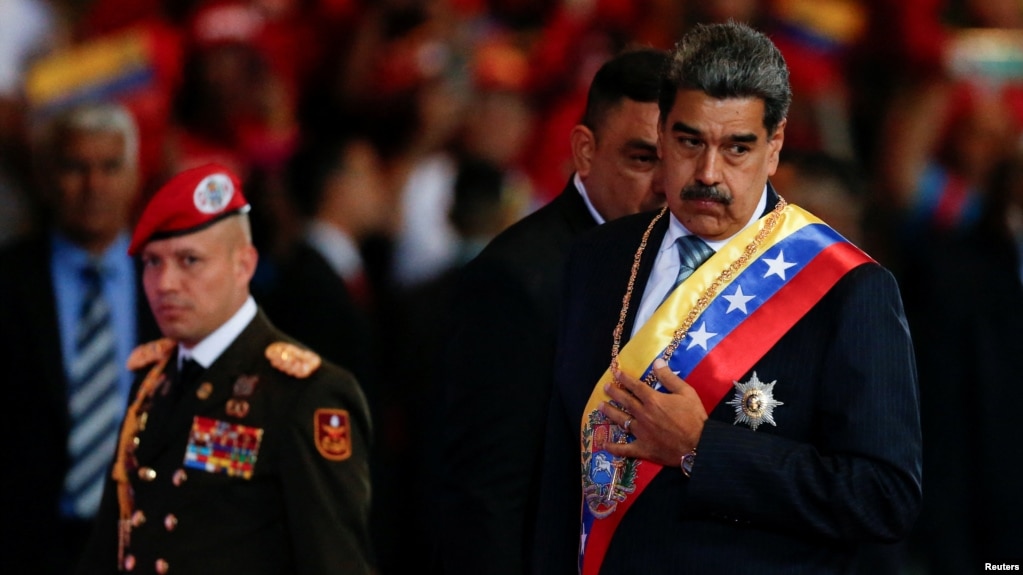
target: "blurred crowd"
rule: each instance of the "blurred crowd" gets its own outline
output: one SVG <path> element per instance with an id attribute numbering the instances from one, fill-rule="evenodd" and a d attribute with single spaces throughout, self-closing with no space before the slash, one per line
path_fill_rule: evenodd
<path id="1" fill-rule="evenodd" d="M 54 209 L 44 190 L 43 129 L 49 119 L 78 104 L 97 100 L 118 101 L 131 111 L 139 129 L 136 207 L 171 174 L 214 160 L 243 176 L 261 260 L 252 290 L 275 324 L 357 375 L 369 398 L 375 422 L 374 534 L 381 574 L 417 572 L 411 563 L 430 554 L 430 488 L 436 468 L 436 368 L 452 274 L 500 231 L 560 193 L 572 172 L 568 132 L 579 120 L 592 74 L 612 55 L 632 45 L 667 48 L 693 23 L 738 19 L 769 33 L 790 66 L 794 96 L 780 168 L 771 183 L 787 201 L 807 208 L 895 272 L 900 280 L 917 354 L 923 408 L 925 505 L 916 536 L 905 545 L 878 550 L 878 569 L 907 573 L 964 573 L 1023 540 L 1018 426 L 1012 398 L 1023 356 L 1023 2 L 1014 0 L 391 0 L 0 0 L 0 245 L 48 228 Z M 308 263 L 312 249 L 333 254 L 322 271 Z M 350 298 L 338 302 L 338 277 Z"/>

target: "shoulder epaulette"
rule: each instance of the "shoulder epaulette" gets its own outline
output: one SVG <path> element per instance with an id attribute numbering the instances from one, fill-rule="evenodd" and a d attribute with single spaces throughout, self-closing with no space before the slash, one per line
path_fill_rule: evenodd
<path id="1" fill-rule="evenodd" d="M 300 379 L 308 377 L 318 369 L 322 362 L 320 356 L 313 351 L 301 348 L 291 343 L 279 341 L 271 344 L 266 348 L 265 355 L 272 365 L 279 370 L 289 375 Z"/>
<path id="2" fill-rule="evenodd" d="M 165 358 L 169 355 L 176 345 L 175 340 L 168 338 L 163 338 L 157 340 L 142 344 L 136 347 L 131 353 L 126 363 L 128 370 L 133 371 L 145 367 Z"/>

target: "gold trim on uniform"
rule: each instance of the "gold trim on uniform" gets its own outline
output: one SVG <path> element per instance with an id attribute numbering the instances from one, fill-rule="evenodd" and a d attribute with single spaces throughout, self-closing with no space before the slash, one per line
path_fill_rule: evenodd
<path id="1" fill-rule="evenodd" d="M 169 338 L 163 338 L 158 340 L 153 341 L 137 346 L 131 353 L 126 363 L 128 370 L 133 371 L 145 367 L 163 359 L 169 355 L 176 345 L 175 341 Z"/>
<path id="2" fill-rule="evenodd" d="M 266 348 L 265 355 L 272 365 L 279 370 L 293 377 L 301 379 L 309 376 L 319 368 L 322 362 L 320 356 L 311 350 L 307 350 L 286 342 L 276 342 L 271 344 Z"/>

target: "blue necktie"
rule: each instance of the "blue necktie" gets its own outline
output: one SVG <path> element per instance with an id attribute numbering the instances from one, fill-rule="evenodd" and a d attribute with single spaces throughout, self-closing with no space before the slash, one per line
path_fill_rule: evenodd
<path id="1" fill-rule="evenodd" d="M 715 253 L 712 248 L 696 235 L 689 235 L 681 237 L 676 240 L 676 247 L 679 253 L 680 263 L 680 268 L 674 284 L 673 289 L 692 274 L 698 267 Z"/>
<path id="2" fill-rule="evenodd" d="M 107 471 L 115 453 L 118 430 L 123 408 L 118 388 L 119 372 L 116 355 L 116 342 L 109 305 L 102 292 L 101 272 L 98 265 L 92 264 L 82 269 L 83 303 L 76 330 L 74 358 L 69 369 L 69 412 L 71 419 L 71 432 L 67 443 L 71 466 L 65 480 L 62 508 L 66 516 L 89 519 L 94 515 L 99 505 Z"/>

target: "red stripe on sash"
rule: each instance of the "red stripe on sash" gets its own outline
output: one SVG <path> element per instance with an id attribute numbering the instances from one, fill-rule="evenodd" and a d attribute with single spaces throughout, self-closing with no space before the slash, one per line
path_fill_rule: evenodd
<path id="1" fill-rule="evenodd" d="M 634 494 L 618 504 L 614 513 L 603 519 L 594 522 L 588 538 L 582 571 L 582 575 L 597 575 L 615 530 L 627 511 L 660 470 L 662 466 L 649 461 L 642 461 L 637 468 Z"/>
<path id="2" fill-rule="evenodd" d="M 868 256 L 849 243 L 836 243 L 824 249 L 797 274 L 718 344 L 710 354 L 693 369 L 685 379 L 699 394 L 706 410 L 709 414 L 733 387 L 733 381 L 748 371 L 797 322 L 851 269 L 870 260 Z"/>

